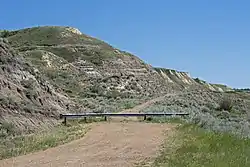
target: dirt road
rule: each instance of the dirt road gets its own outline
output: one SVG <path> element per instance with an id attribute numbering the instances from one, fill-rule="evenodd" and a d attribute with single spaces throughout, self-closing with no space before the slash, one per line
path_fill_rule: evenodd
<path id="1" fill-rule="evenodd" d="M 74 141 L 70 143 L 46 150 L 18 157 L 0 161 L 0 167 L 73 167 L 131 167 L 141 162 L 145 162 L 150 163 L 157 154 L 161 145 L 169 134 L 173 133 L 174 125 L 164 124 L 160 124 L 137 122 L 132 121 L 125 123 L 112 121 L 110 122 L 102 122 L 93 124 L 91 130 L 82 139 Z M 152 101 L 136 107 L 138 108 L 132 111 L 138 111 L 139 108 L 147 107 Z"/>
<path id="2" fill-rule="evenodd" d="M 123 110 L 122 113 L 127 113 L 129 112 L 134 113 L 139 112 L 144 109 L 148 107 L 156 102 L 163 100 L 165 97 L 170 96 L 174 96 L 177 94 L 166 94 L 165 96 L 161 96 L 157 98 L 155 98 L 144 103 L 136 106 L 134 108 L 130 109 Z"/>
<path id="3" fill-rule="evenodd" d="M 72 167 L 130 167 L 142 161 L 149 161 L 156 156 L 160 146 L 163 142 L 166 134 L 170 133 L 172 126 L 165 124 L 155 124 L 136 122 L 123 123 L 117 122 L 119 123 L 100 123 L 93 125 L 93 128 L 87 133 L 85 137 L 79 140 L 57 147 L 31 154 L 0 161 L 0 166 L 3 167 Z"/>

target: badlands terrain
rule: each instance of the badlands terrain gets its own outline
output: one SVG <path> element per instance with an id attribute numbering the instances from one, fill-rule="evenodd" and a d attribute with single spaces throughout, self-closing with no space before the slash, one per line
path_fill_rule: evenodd
<path id="1" fill-rule="evenodd" d="M 250 129 L 250 96 L 249 89 L 234 89 L 224 85 L 213 83 L 208 83 L 198 78 L 192 78 L 188 72 L 183 72 L 172 69 L 154 67 L 128 52 L 120 50 L 100 40 L 81 33 L 78 29 L 70 27 L 44 26 L 11 31 L 0 30 L 0 152 L 0 166 L 101 166 L 189 166 L 200 166 L 199 164 L 210 166 L 234 166 L 238 165 L 245 166 L 250 165 L 248 160 L 250 153 L 249 143 Z M 178 118 L 149 118 L 146 122 L 139 119 L 119 118 L 121 119 L 110 118 L 106 123 L 97 118 L 84 124 L 81 120 L 72 122 L 65 127 L 59 118 L 59 114 L 68 113 L 82 113 L 84 112 L 187 112 L 189 116 Z M 233 151 L 235 155 L 228 153 Z M 183 157 L 179 161 L 178 157 Z"/>

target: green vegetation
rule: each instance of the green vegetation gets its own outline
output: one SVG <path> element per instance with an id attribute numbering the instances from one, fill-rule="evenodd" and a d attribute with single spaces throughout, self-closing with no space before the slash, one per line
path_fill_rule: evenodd
<path id="1" fill-rule="evenodd" d="M 90 127 L 86 124 L 79 124 L 79 122 L 75 121 L 68 121 L 68 126 L 66 126 L 60 125 L 44 132 L 41 132 L 24 136 L 21 135 L 13 137 L 0 136 L 0 159 L 4 159 L 6 158 L 18 156 L 41 150 L 44 150 L 48 148 L 57 146 L 80 138 L 83 137 L 89 128 Z M 14 129 L 12 125 L 7 123 L 4 123 L 3 128 L 8 129 L 10 132 Z M 0 130 L 1 132 L 1 127 Z"/>
<path id="2" fill-rule="evenodd" d="M 95 42 L 95 44 L 103 44 L 105 43 L 101 41 L 85 35 L 80 35 L 73 33 L 70 32 L 65 29 L 68 27 L 52 26 L 42 26 L 40 27 L 27 28 L 25 29 L 15 31 L 11 31 L 11 36 L 9 36 L 9 39 L 14 46 L 32 46 L 36 45 L 41 46 L 51 46 L 61 44 L 79 44 L 81 43 L 90 44 Z M 66 34 L 67 31 L 70 34 Z M 37 37 L 35 38 L 32 37 Z"/>
<path id="3" fill-rule="evenodd" d="M 195 81 L 200 84 L 205 84 L 207 82 L 203 80 L 202 80 L 199 78 L 194 78 L 194 82 Z"/>
<path id="4" fill-rule="evenodd" d="M 128 99 L 130 100 L 127 100 L 122 103 L 123 107 L 123 109 L 130 109 L 136 106 L 137 104 L 138 106 L 140 102 L 132 99 Z"/>
<path id="5" fill-rule="evenodd" d="M 101 45 L 106 48 L 112 48 L 111 46 L 100 40 L 83 34 L 82 35 L 74 33 L 66 29 L 70 27 L 56 26 L 40 26 L 38 27 L 28 28 L 20 30 L 14 31 L 9 31 L 7 36 L 6 36 L 10 42 L 12 46 L 16 47 L 33 46 L 53 46 L 62 44 L 76 44 L 95 45 Z"/>
<path id="6" fill-rule="evenodd" d="M 224 133 L 218 133 L 205 131 L 205 130 L 193 125 L 183 125 L 177 128 L 177 133 L 172 137 L 166 141 L 165 146 L 160 156 L 157 158 L 152 166 L 155 167 L 201 167 L 199 166 L 208 167 L 246 167 L 250 166 L 250 160 L 249 162 L 250 154 L 250 139 L 238 138 L 232 135 Z"/>
<path id="7" fill-rule="evenodd" d="M 84 108 L 87 108 L 91 110 L 91 112 L 97 112 L 95 113 L 104 112 L 120 112 L 121 110 L 133 108 L 133 107 L 142 103 L 146 101 L 148 99 L 131 99 L 127 98 L 121 99 L 122 98 L 116 99 L 108 99 L 101 97 L 98 97 L 94 98 L 86 98 L 79 101 L 79 103 L 83 104 Z"/>
<path id="8" fill-rule="evenodd" d="M 184 122 L 195 124 L 201 127 L 210 131 L 221 132 L 229 132 L 239 136 L 250 137 L 250 130 L 249 113 L 250 103 L 249 96 L 244 99 L 236 93 L 220 93 L 197 91 L 193 91 L 170 97 L 167 97 L 162 101 L 155 103 L 142 111 L 145 112 L 153 112 L 151 111 L 160 112 L 182 112 L 189 113 L 189 116 L 184 117 L 183 120 Z"/>
<path id="9" fill-rule="evenodd" d="M 246 92 L 250 93 L 250 88 L 244 88 L 242 89 L 234 89 L 235 91 L 240 92 Z"/>
<path id="10" fill-rule="evenodd" d="M 219 110 L 232 111 L 233 107 L 233 102 L 231 98 L 225 97 L 224 98 L 220 103 L 219 106 Z"/>
<path id="11" fill-rule="evenodd" d="M 8 135 L 15 135 L 17 133 L 14 125 L 11 123 L 4 121 L 0 124 L 0 138 L 6 137 Z"/>
<path id="12" fill-rule="evenodd" d="M 28 51 L 35 51 L 31 54 L 29 54 L 33 59 L 37 65 L 41 58 L 40 53 L 40 55 L 35 53 L 41 50 L 48 51 L 62 58 L 63 58 L 69 62 L 73 62 L 80 57 L 84 60 L 87 60 L 97 65 L 101 65 L 103 60 L 108 59 L 106 58 L 111 58 L 115 55 L 112 47 L 104 42 L 98 39 L 93 38 L 83 34 L 82 35 L 74 33 L 68 30 L 68 27 L 52 26 L 44 26 L 40 27 L 29 28 L 15 31 L 5 31 L 1 32 L 2 36 L 6 37 L 11 45 L 21 52 Z M 34 59 L 36 55 L 39 56 Z"/>
<path id="13" fill-rule="evenodd" d="M 0 30 L 0 36 L 1 38 L 5 38 L 9 36 L 10 35 L 10 31 L 6 30 Z"/>

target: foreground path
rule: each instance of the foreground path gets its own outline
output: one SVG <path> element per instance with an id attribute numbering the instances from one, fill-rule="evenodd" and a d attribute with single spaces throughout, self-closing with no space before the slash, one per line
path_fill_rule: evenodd
<path id="1" fill-rule="evenodd" d="M 143 161 L 149 161 L 156 156 L 161 145 L 173 126 L 166 124 L 159 124 L 135 122 L 122 123 L 118 122 L 108 123 L 102 123 L 94 124 L 91 130 L 86 135 L 84 138 L 72 142 L 64 145 L 35 153 L 0 161 L 0 167 L 71 167 L 129 167 Z"/>

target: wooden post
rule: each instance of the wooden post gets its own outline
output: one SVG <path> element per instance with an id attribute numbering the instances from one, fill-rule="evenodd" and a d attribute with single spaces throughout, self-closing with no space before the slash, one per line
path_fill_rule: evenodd
<path id="1" fill-rule="evenodd" d="M 87 120 L 87 117 L 84 117 L 84 121 L 86 124 Z"/>
<path id="2" fill-rule="evenodd" d="M 104 116 L 104 120 L 107 121 L 107 116 Z"/>
<path id="3" fill-rule="evenodd" d="M 146 120 L 146 115 L 144 115 L 144 120 Z"/>
<path id="4" fill-rule="evenodd" d="M 67 125 L 66 121 L 66 117 L 64 117 L 64 125 L 66 126 Z"/>

